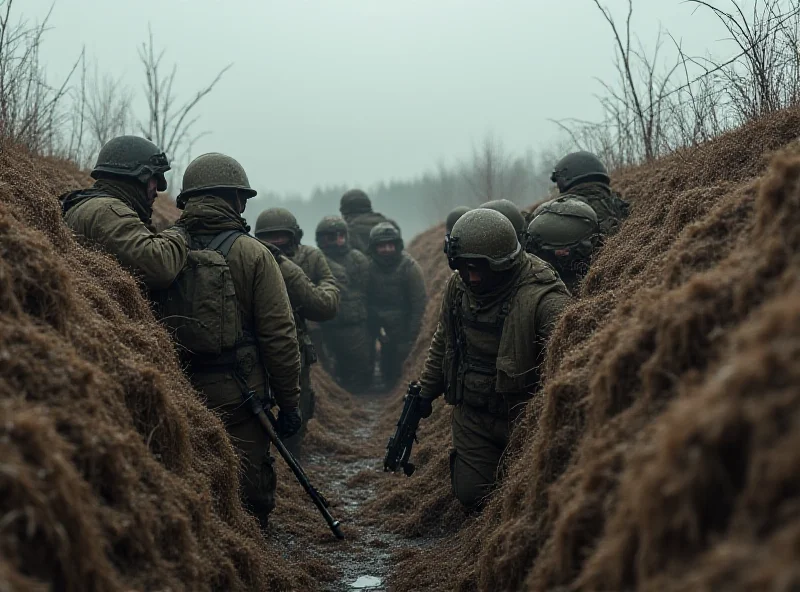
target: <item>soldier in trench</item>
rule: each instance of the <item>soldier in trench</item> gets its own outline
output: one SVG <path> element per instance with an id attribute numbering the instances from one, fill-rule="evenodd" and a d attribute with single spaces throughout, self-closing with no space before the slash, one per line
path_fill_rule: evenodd
<path id="1" fill-rule="evenodd" d="M 301 428 L 302 420 L 298 405 L 299 396 L 300 358 L 293 315 L 279 267 L 269 249 L 248 234 L 246 222 L 241 216 L 249 199 L 256 195 L 242 166 L 231 157 L 216 152 L 199 156 L 186 167 L 177 205 L 183 212 L 176 225 L 188 236 L 196 265 L 188 265 L 160 298 L 162 321 L 171 329 L 181 348 L 182 361 L 193 386 L 205 397 L 206 405 L 221 416 L 242 463 L 242 500 L 264 526 L 275 504 L 276 477 L 268 438 L 248 402 L 251 397 L 266 398 L 268 383 L 279 409 L 276 429 L 281 438 L 289 438 Z"/>
<path id="2" fill-rule="evenodd" d="M 551 175 L 551 181 L 555 183 L 561 196 L 568 195 L 574 197 L 588 205 L 595 211 L 602 236 L 611 236 L 617 233 L 621 224 L 629 215 L 630 204 L 610 187 L 610 176 L 605 166 L 599 158 L 590 152 L 578 151 L 564 156 L 555 166 Z"/>
<path id="3" fill-rule="evenodd" d="M 353 248 L 367 255 L 369 250 L 370 231 L 378 224 L 388 222 L 400 230 L 399 226 L 392 220 L 380 213 L 373 211 L 372 203 L 368 195 L 362 189 L 351 189 L 344 193 L 340 200 L 340 212 L 342 217 L 348 225 L 350 243 Z"/>
<path id="4" fill-rule="evenodd" d="M 369 252 L 370 260 L 368 276 L 368 321 L 372 343 L 379 338 L 381 347 L 379 362 L 384 389 L 391 389 L 400 377 L 403 365 L 410 352 L 420 330 L 426 302 L 426 289 L 423 274 L 418 264 L 404 249 L 404 243 L 398 229 L 390 223 L 382 223 L 375 226 L 370 233 Z"/>
<path id="5" fill-rule="evenodd" d="M 152 225 L 153 204 L 159 191 L 166 191 L 167 184 L 164 174 L 171 169 L 165 154 L 150 141 L 134 136 L 121 136 L 112 139 L 101 148 L 91 175 L 95 182 L 91 188 L 71 192 L 61 196 L 63 222 L 83 240 L 98 246 L 115 257 L 151 290 L 165 288 L 176 278 L 186 262 L 188 249 L 186 235 L 179 227 L 156 233 Z"/>
<path id="6" fill-rule="evenodd" d="M 276 207 L 267 209 L 259 214 L 254 231 L 255 236 L 272 250 L 280 266 L 295 316 L 298 342 L 300 346 L 302 366 L 300 381 L 300 409 L 306 422 L 314 415 L 315 397 L 310 372 L 311 366 L 317 362 L 316 348 L 311 337 L 308 321 L 328 321 L 336 317 L 339 309 L 340 290 L 325 258 L 320 250 L 311 246 L 300 244 L 303 234 L 294 215 L 285 208 Z M 302 430 L 295 438 L 287 440 L 286 445 L 293 452 L 298 451 L 303 434 Z"/>
<path id="7" fill-rule="evenodd" d="M 325 256 L 341 290 L 340 311 L 336 318 L 320 325 L 327 354 L 332 359 L 332 371 L 338 382 L 349 391 L 355 394 L 364 393 L 370 388 L 373 375 L 373 359 L 374 343 L 371 339 L 367 323 L 367 299 L 369 260 L 364 254 L 350 246 L 347 225 L 343 218 L 328 215 L 320 221 L 316 230 L 316 241 Z"/>
<path id="8" fill-rule="evenodd" d="M 528 228 L 529 239 L 526 250 L 553 265 L 560 277 L 572 294 L 576 294 L 581 281 L 588 271 L 594 251 L 599 245 L 601 234 L 597 216 L 594 210 L 584 202 L 568 195 L 544 203 L 533 212 L 534 216 Z"/>
<path id="9" fill-rule="evenodd" d="M 455 272 L 447 283 L 442 300 L 438 322 L 421 377 L 421 412 L 423 417 L 431 416 L 433 400 L 443 394 L 447 404 L 452 405 L 452 448 L 450 458 L 451 485 L 455 496 L 467 510 L 479 510 L 494 486 L 501 458 L 515 426 L 529 401 L 539 388 L 539 369 L 551 331 L 571 298 L 566 288 L 550 266 L 522 249 L 516 229 L 504 215 L 490 209 L 475 209 L 463 215 L 453 227 L 450 237 L 448 259 Z"/>

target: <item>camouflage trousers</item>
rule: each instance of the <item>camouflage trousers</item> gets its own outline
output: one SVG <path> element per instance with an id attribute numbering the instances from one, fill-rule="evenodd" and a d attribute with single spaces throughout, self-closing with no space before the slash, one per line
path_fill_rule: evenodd
<path id="1" fill-rule="evenodd" d="M 479 509 L 495 484 L 502 456 L 509 442 L 511 430 L 511 423 L 507 417 L 497 416 L 481 412 L 467 405 L 454 406 L 452 417 L 452 438 L 453 448 L 450 454 L 451 485 L 455 496 L 466 509 Z"/>
<path id="2" fill-rule="evenodd" d="M 275 508 L 276 475 L 274 468 L 274 460 L 269 453 L 270 449 L 270 442 L 259 421 L 253 414 L 248 405 L 243 403 L 241 388 L 230 373 L 202 373 L 192 376 L 192 382 L 196 389 L 205 396 L 207 406 L 221 417 L 231 441 L 239 456 L 241 467 L 241 495 L 243 503 L 258 519 L 262 526 L 266 526 L 269 513 Z"/>

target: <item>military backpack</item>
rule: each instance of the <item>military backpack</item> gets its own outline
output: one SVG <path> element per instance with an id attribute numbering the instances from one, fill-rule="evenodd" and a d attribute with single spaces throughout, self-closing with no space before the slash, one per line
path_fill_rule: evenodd
<path id="1" fill-rule="evenodd" d="M 166 290 L 161 300 L 161 311 L 162 321 L 172 333 L 173 337 L 189 356 L 195 355 L 213 357 L 232 351 L 243 341 L 244 333 L 235 287 L 227 260 L 228 253 L 237 239 L 245 233 L 239 230 L 228 230 L 215 235 L 192 237 L 186 264 L 171 286 Z"/>

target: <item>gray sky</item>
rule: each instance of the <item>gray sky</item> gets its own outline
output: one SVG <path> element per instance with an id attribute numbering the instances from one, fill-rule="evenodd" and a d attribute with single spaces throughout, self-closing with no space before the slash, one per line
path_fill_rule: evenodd
<path id="1" fill-rule="evenodd" d="M 235 63 L 220 85 L 200 106 L 197 130 L 212 133 L 195 144 L 194 155 L 210 151 L 226 152 L 241 161 L 257 189 L 306 193 L 315 186 L 338 183 L 369 185 L 377 181 L 415 176 L 442 160 L 450 162 L 469 153 L 471 145 L 491 130 L 511 152 L 545 148 L 556 140 L 559 130 L 548 120 L 574 116 L 597 120 L 601 115 L 594 94 L 601 91 L 594 77 L 613 77 L 613 48 L 610 30 L 591 0 L 57 0 L 42 56 L 52 78 L 66 72 L 84 44 L 103 70 L 122 76 L 140 98 L 142 77 L 137 51 L 151 21 L 157 45 L 167 49 L 167 61 L 179 63 L 177 87 L 182 98 L 208 82 L 223 65 Z M 708 14 L 692 15 L 691 6 L 678 0 L 636 0 L 634 27 L 645 43 L 653 40 L 660 24 L 683 39 L 691 53 L 728 52 L 717 24 Z M 35 19 L 43 17 L 52 0 L 15 0 L 16 12 Z M 604 0 L 622 20 L 627 0 Z M 139 114 L 143 112 L 141 99 L 135 105 Z"/>

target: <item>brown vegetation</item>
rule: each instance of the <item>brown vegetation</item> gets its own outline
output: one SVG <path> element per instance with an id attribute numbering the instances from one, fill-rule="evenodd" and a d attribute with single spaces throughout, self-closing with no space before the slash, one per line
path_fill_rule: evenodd
<path id="1" fill-rule="evenodd" d="M 765 589 L 797 583 L 796 550 L 798 526 L 796 480 L 800 465 L 794 433 L 800 414 L 798 371 L 800 302 L 800 161 L 792 144 L 800 127 L 800 111 L 790 110 L 767 117 L 710 143 L 619 174 L 615 182 L 636 205 L 621 233 L 607 244 L 586 280 L 583 297 L 569 309 L 554 335 L 546 364 L 547 386 L 532 405 L 517 435 L 506 480 L 484 513 L 422 554 L 404 552 L 394 580 L 397 590 L 450 589 L 512 590 L 521 589 Z M 446 458 L 448 443 L 447 410 L 439 409 L 422 431 L 415 457 L 420 466 L 416 475 L 389 480 L 387 502 L 375 505 L 376 513 L 407 509 L 406 518 L 389 524 L 410 536 L 451 530 L 458 524 L 450 497 Z M 439 254 L 441 266 L 425 266 L 431 278 L 446 273 L 440 250 L 431 248 L 441 235 L 439 228 L 410 247 L 422 259 L 418 246 Z M 418 373 L 424 347 L 419 343 L 408 376 Z M 425 333 L 432 332 L 433 303 Z"/>
<path id="2" fill-rule="evenodd" d="M 183 377 L 167 334 L 157 325 L 134 280 L 109 257 L 78 245 L 61 221 L 57 194 L 85 183 L 84 176 L 65 162 L 37 159 L 6 145 L 0 147 L 0 442 L 0 575 L 14 589 L 110 590 L 127 589 L 229 589 L 234 590 L 308 588 L 314 581 L 302 568 L 294 568 L 262 539 L 257 522 L 243 511 L 237 496 L 238 474 L 234 453 L 218 419 L 207 411 Z"/>

